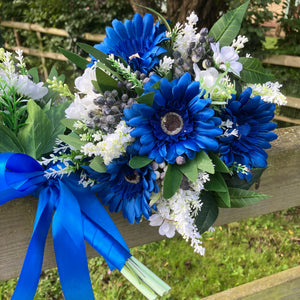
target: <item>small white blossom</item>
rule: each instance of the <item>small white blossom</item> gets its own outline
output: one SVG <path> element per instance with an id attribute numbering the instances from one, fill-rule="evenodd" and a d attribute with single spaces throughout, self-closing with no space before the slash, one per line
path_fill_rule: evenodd
<path id="1" fill-rule="evenodd" d="M 263 84 L 252 84 L 248 85 L 252 88 L 252 97 L 258 95 L 260 95 L 262 100 L 266 101 L 264 102 L 269 102 L 274 103 L 278 105 L 286 105 L 287 103 L 286 97 L 280 92 L 280 88 L 283 86 L 277 82 L 267 82 Z"/>
<path id="2" fill-rule="evenodd" d="M 240 75 L 240 71 L 241 72 L 243 67 L 241 63 L 239 61 L 238 63 L 239 56 L 235 51 L 234 47 L 225 46 L 220 49 L 219 42 L 215 43 L 211 43 L 211 47 L 214 53 L 213 58 L 215 62 L 219 67 L 219 68 L 224 70 L 225 72 L 227 69 L 227 63 L 229 67 L 229 71 L 236 74 L 236 75 Z"/>
<path id="3" fill-rule="evenodd" d="M 174 61 L 175 60 L 169 57 L 165 56 L 164 55 L 163 59 L 161 59 L 159 63 L 158 72 L 164 74 L 164 75 L 168 73 L 172 68 Z"/>
<path id="4" fill-rule="evenodd" d="M 130 136 L 130 132 L 132 128 L 126 125 L 125 121 L 121 121 L 117 126 L 115 131 L 111 134 L 105 135 L 102 138 L 102 140 L 95 144 L 90 142 L 81 147 L 81 152 L 89 156 L 102 156 L 105 165 L 107 165 L 115 158 L 119 157 L 126 152 L 127 146 L 133 142 L 134 138 Z"/>
<path id="5" fill-rule="evenodd" d="M 249 42 L 248 41 L 248 38 L 245 36 L 243 36 L 239 35 L 236 40 L 235 38 L 232 43 L 231 47 L 236 48 L 236 52 L 239 52 L 240 49 L 244 48 L 245 43 Z"/>
<path id="6" fill-rule="evenodd" d="M 195 73 L 195 81 L 200 81 L 201 83 L 201 87 L 206 88 L 212 87 L 216 82 L 219 76 L 219 72 L 214 68 L 212 67 L 207 69 L 203 71 L 201 71 L 197 64 L 193 64 L 193 68 Z"/>

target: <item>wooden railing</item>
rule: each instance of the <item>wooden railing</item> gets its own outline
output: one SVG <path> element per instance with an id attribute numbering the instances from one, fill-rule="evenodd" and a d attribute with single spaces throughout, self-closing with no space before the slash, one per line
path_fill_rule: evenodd
<path id="1" fill-rule="evenodd" d="M 213 226 L 217 226 L 252 217 L 292 207 L 300 206 L 300 126 L 296 126 L 277 130 L 278 138 L 272 144 L 272 148 L 268 151 L 269 157 L 268 161 L 269 167 L 264 173 L 259 183 L 253 188 L 272 197 L 243 208 L 221 209 L 218 219 Z M 2 281 L 17 277 L 20 271 L 31 235 L 33 226 L 37 203 L 37 199 L 32 197 L 24 197 L 26 198 L 15 199 L 5 204 L 0 206 L 0 281 Z M 147 221 L 142 222 L 138 225 L 130 225 L 127 220 L 124 220 L 121 214 L 113 213 L 111 216 L 127 243 L 129 247 L 135 246 L 163 239 L 158 233 L 158 228 L 149 226 Z M 47 240 L 44 259 L 43 269 L 47 269 L 56 266 L 53 248 L 51 237 Z M 91 247 L 87 246 L 87 251 L 89 258 L 98 255 Z"/>

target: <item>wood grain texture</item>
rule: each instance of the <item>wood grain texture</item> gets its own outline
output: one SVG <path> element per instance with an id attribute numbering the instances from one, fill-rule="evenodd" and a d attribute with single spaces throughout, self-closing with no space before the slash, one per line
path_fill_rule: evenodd
<path id="1" fill-rule="evenodd" d="M 221 225 L 247 218 L 300 205 L 300 127 L 298 126 L 277 130 L 278 139 L 272 143 L 272 147 L 269 151 L 269 167 L 262 176 L 257 191 L 267 194 L 273 197 L 243 208 L 233 209 L 221 209 L 220 214 L 215 225 Z M 6 280 L 18 276 L 21 269 L 24 258 L 31 235 L 34 221 L 37 199 L 30 197 L 16 199 L 0 206 L 0 281 Z M 143 221 L 138 225 L 131 225 L 123 218 L 121 214 L 111 214 L 112 218 L 129 246 L 131 247 L 163 239 L 158 233 L 158 228 L 149 226 L 147 221 Z M 53 250 L 50 229 L 45 251 L 43 270 L 56 266 Z M 89 258 L 98 255 L 91 247 L 87 246 L 87 251 Z"/>
<path id="2" fill-rule="evenodd" d="M 256 300 L 277 299 L 296 300 L 300 299 L 300 266 L 293 268 L 280 272 L 276 274 L 259 279 L 227 290 L 201 299 L 204 300 L 241 300 L 239 299 L 248 300 Z"/>

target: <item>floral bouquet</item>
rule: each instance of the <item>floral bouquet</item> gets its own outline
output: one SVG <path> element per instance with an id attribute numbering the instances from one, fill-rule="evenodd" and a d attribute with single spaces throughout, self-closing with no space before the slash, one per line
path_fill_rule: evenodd
<path id="1" fill-rule="evenodd" d="M 55 252 L 65 299 L 93 299 L 87 268 L 84 240 L 88 241 L 106 260 L 111 268 L 117 268 L 142 291 L 149 300 L 168 291 L 169 287 L 131 256 L 127 246 L 102 205 L 108 205 L 110 212 L 121 212 L 129 223 L 138 223 L 143 219 L 149 220 L 149 226 L 158 226 L 159 233 L 170 238 L 177 232 L 188 241 L 197 253 L 204 254 L 201 238 L 203 232 L 210 230 L 218 215 L 218 207 L 243 207 L 268 197 L 248 189 L 258 179 L 267 165 L 267 154 L 264 149 L 270 148 L 270 142 L 278 137 L 272 131 L 277 126 L 272 121 L 276 104 L 285 104 L 285 97 L 279 92 L 280 84 L 270 82 L 274 79 L 262 66 L 260 61 L 247 54 L 245 58 L 238 55 L 248 39 L 237 35 L 249 2 L 222 16 L 210 30 L 196 27 L 198 17 L 192 12 L 185 24 L 172 24 L 155 11 L 142 17 L 138 14 L 123 23 L 115 19 L 106 30 L 106 37 L 103 42 L 93 47 L 86 44 L 78 45 L 91 56 L 88 60 L 61 48 L 62 53 L 85 72 L 75 80 L 76 92 L 74 96 L 56 75 L 46 81 L 49 88 L 63 99 L 39 106 L 33 98 L 20 108 L 26 111 L 27 121 L 20 121 L 21 128 L 10 137 L 12 144 L 22 139 L 22 132 L 35 138 L 24 148 L 1 148 L 1 152 L 20 152 L 30 155 L 6 153 L 2 159 L 5 163 L 0 171 L 7 179 L 1 188 L 11 194 L 1 202 L 32 193 L 39 195 L 39 206 L 33 234 L 15 294 L 28 290 L 26 273 L 34 261 L 31 255 L 40 239 L 44 241 L 51 221 L 52 212 L 55 211 L 52 223 Z M 34 295 L 41 268 L 42 255 L 37 257 L 39 262 L 30 295 Z M 3 117 L 1 131 L 8 130 L 8 124 Z M 42 133 L 37 137 L 36 123 L 42 127 Z M 153 15 L 160 19 L 155 25 Z M 43 134 L 50 131 L 53 138 Z M 56 147 L 52 148 L 55 135 Z M 24 167 L 19 167 L 22 160 Z M 61 123 L 56 122 L 61 117 Z"/>

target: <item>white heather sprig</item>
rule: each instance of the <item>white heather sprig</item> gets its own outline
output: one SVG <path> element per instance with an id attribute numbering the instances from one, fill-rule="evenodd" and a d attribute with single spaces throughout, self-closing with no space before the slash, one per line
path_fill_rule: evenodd
<path id="1" fill-rule="evenodd" d="M 82 146 L 81 150 L 85 155 L 92 156 L 96 156 L 101 155 L 104 161 L 104 164 L 107 165 L 115 158 L 119 157 L 126 152 L 127 146 L 135 140 L 129 135 L 132 128 L 128 127 L 124 121 L 122 121 L 117 125 L 116 129 L 113 134 L 104 135 L 102 141 L 95 144 L 90 142 Z"/>
<path id="2" fill-rule="evenodd" d="M 187 51 L 190 47 L 190 44 L 193 42 L 197 43 L 200 37 L 200 34 L 195 32 L 197 28 L 196 25 L 198 18 L 197 16 L 193 11 L 190 16 L 187 17 L 187 23 L 185 23 L 185 26 L 180 28 L 178 25 L 178 29 L 179 28 L 174 46 L 174 50 L 175 50 L 179 51 L 183 59 L 187 59 Z"/>
<path id="3" fill-rule="evenodd" d="M 165 76 L 172 68 L 174 61 L 175 60 L 169 57 L 165 56 L 161 59 L 159 63 L 159 67 L 157 68 L 157 72 L 163 76 Z"/>
<path id="4" fill-rule="evenodd" d="M 263 84 L 252 84 L 248 85 L 252 88 L 252 97 L 258 95 L 260 95 L 262 100 L 266 102 L 269 102 L 274 103 L 278 105 L 286 105 L 287 103 L 286 97 L 280 92 L 280 88 L 283 86 L 277 82 L 273 82 L 275 83 L 269 81 Z"/>
<path id="5" fill-rule="evenodd" d="M 55 178 L 59 175 L 61 179 L 64 175 L 70 176 L 69 175 L 72 173 L 76 171 L 76 167 L 74 165 L 70 165 L 68 162 L 64 161 L 64 167 L 58 164 L 57 164 L 55 168 L 50 168 L 45 171 L 44 175 L 47 179 L 51 178 Z"/>
<path id="6" fill-rule="evenodd" d="M 238 54 L 240 49 L 244 48 L 245 44 L 246 43 L 248 42 L 248 38 L 245 36 L 238 35 L 237 39 L 234 39 L 232 43 L 231 47 L 235 48 L 235 50 Z"/>

